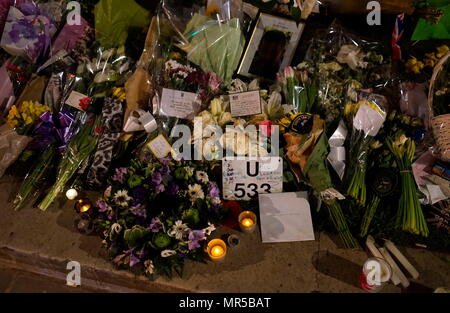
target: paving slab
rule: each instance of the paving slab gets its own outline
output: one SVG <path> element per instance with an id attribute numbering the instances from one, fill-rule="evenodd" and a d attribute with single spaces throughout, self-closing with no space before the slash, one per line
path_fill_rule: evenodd
<path id="1" fill-rule="evenodd" d="M 24 271 L 30 271 L 42 275 L 59 279 L 62 284 L 67 273 L 66 264 L 70 261 L 78 261 L 82 267 L 82 277 L 90 289 L 111 292 L 246 292 L 260 293 L 283 292 L 287 293 L 330 292 L 363 292 L 358 285 L 359 273 L 362 265 L 369 255 L 365 250 L 348 250 L 340 248 L 335 238 L 322 233 L 316 233 L 316 241 L 273 244 L 263 244 L 258 230 L 252 234 L 244 234 L 240 232 L 223 228 L 219 235 L 235 233 L 241 238 L 239 247 L 230 250 L 224 263 L 209 263 L 186 262 L 183 278 L 159 278 L 154 282 L 126 271 L 118 271 L 106 260 L 100 238 L 93 236 L 86 236 L 78 233 L 73 224 L 74 217 L 73 202 L 62 197 L 45 212 L 32 207 L 32 203 L 16 213 L 12 208 L 11 197 L 17 190 L 19 182 L 10 177 L 3 177 L 0 182 L 0 263 Z M 450 254 L 432 252 L 426 249 L 406 248 L 400 248 L 418 269 L 421 275 L 417 283 L 432 289 L 450 286 Z M 397 293 L 403 290 L 390 284 L 382 291 Z"/>

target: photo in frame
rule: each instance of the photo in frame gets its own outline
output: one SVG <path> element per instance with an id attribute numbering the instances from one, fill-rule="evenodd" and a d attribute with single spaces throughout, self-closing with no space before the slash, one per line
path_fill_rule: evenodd
<path id="1" fill-rule="evenodd" d="M 275 80 L 277 73 L 291 64 L 293 58 L 305 26 L 304 22 L 298 24 L 293 20 L 264 13 L 261 13 L 257 21 L 238 70 L 238 74 L 249 78 L 262 77 L 269 80 Z"/>

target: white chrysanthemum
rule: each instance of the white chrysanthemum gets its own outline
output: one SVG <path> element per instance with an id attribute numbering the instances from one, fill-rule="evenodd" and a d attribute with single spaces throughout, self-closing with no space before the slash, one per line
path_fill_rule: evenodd
<path id="1" fill-rule="evenodd" d="M 161 252 L 161 256 L 164 258 L 170 257 L 174 255 L 176 255 L 176 251 L 174 250 L 165 250 Z"/>
<path id="2" fill-rule="evenodd" d="M 209 226 L 203 230 L 206 236 L 210 236 L 212 232 L 216 230 L 216 229 L 215 225 L 214 225 L 209 222 L 208 223 Z"/>
<path id="3" fill-rule="evenodd" d="M 111 233 L 114 233 L 119 234 L 121 232 L 122 228 L 122 226 L 120 224 L 116 223 L 114 223 L 111 227 Z"/>
<path id="4" fill-rule="evenodd" d="M 197 171 L 196 174 L 196 180 L 202 183 L 207 183 L 209 182 L 209 178 L 207 173 L 203 171 Z"/>
<path id="5" fill-rule="evenodd" d="M 204 199 L 204 193 L 201 186 L 199 184 L 195 184 L 193 185 L 189 185 L 188 188 L 188 193 L 192 201 L 194 201 L 198 199 Z"/>
<path id="6" fill-rule="evenodd" d="M 189 231 L 190 230 L 187 225 L 180 220 L 179 220 L 175 222 L 175 224 L 171 227 L 173 228 L 169 230 L 168 233 L 169 236 L 174 237 L 178 240 L 182 240 L 183 236 L 187 234 Z"/>
<path id="7" fill-rule="evenodd" d="M 124 207 L 128 207 L 128 202 L 133 199 L 128 195 L 128 191 L 126 190 L 120 190 L 114 194 L 114 200 L 117 205 Z"/>

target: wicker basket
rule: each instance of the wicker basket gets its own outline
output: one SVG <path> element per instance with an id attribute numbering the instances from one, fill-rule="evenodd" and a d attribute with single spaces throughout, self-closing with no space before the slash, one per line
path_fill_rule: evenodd
<path id="1" fill-rule="evenodd" d="M 450 51 L 440 60 L 436 66 L 432 77 L 430 83 L 428 99 L 428 108 L 429 112 L 430 124 L 429 124 L 432 128 L 433 134 L 435 138 L 437 147 L 439 151 L 440 159 L 446 162 L 450 162 L 450 114 L 434 116 L 433 105 L 434 101 L 435 87 L 436 80 L 438 76 L 441 72 L 444 67 L 445 63 L 450 60 Z"/>

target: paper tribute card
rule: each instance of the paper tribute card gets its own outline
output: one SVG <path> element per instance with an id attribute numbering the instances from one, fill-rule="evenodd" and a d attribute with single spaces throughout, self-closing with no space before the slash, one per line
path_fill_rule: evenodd
<path id="1" fill-rule="evenodd" d="M 315 239 L 310 208 L 306 192 L 292 192 L 290 193 L 268 194 L 263 194 L 259 195 L 260 214 L 262 242 L 265 243 L 288 242 L 303 241 L 312 241 Z"/>

